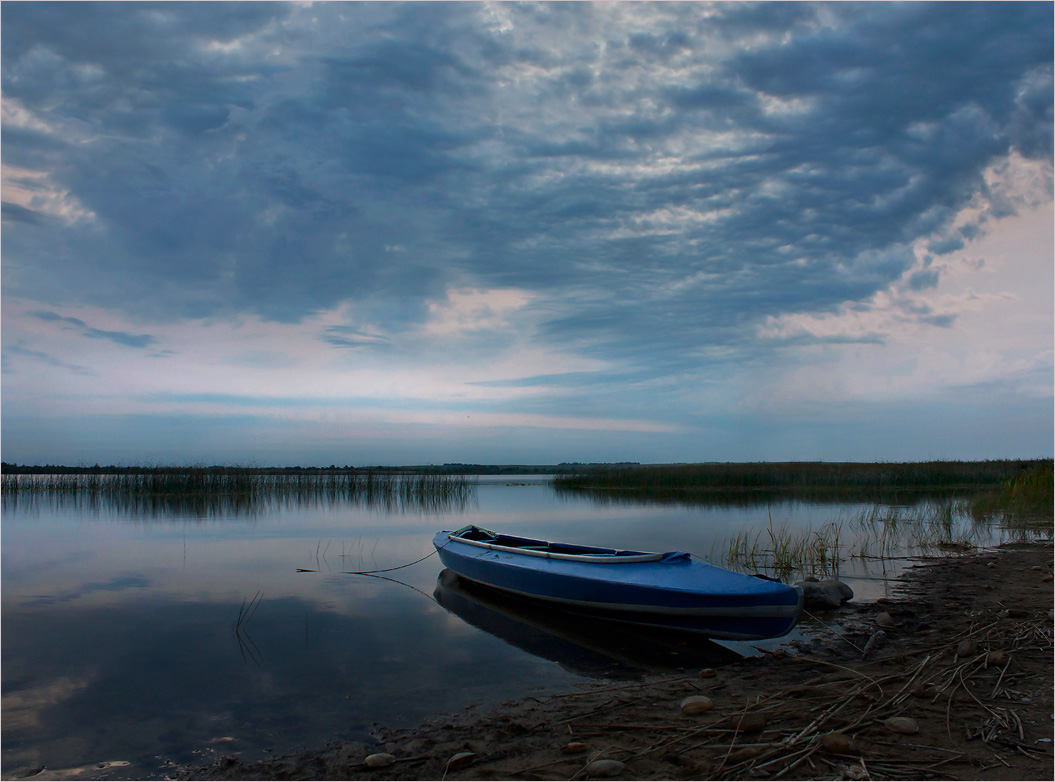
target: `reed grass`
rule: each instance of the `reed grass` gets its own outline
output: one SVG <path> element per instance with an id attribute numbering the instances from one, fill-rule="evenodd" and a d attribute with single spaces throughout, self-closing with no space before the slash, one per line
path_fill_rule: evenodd
<path id="1" fill-rule="evenodd" d="M 694 501 L 701 498 L 773 498 L 782 496 L 810 500 L 833 500 L 861 499 L 873 501 L 908 500 L 916 497 L 993 490 L 1022 474 L 1047 469 L 1049 476 L 1053 462 L 1049 460 L 938 461 L 899 463 L 786 462 L 782 463 L 711 463 L 637 466 L 597 467 L 554 478 L 553 484 L 558 490 L 589 493 L 591 497 L 603 494 L 629 496 L 657 501 Z"/>
<path id="2" fill-rule="evenodd" d="M 1002 481 L 999 487 L 976 498 L 972 506 L 972 513 L 980 518 L 1000 518 L 1006 522 L 1012 523 L 1051 513 L 1055 500 L 1055 471 L 1051 464 L 1036 465 Z"/>
<path id="3" fill-rule="evenodd" d="M 889 506 L 877 503 L 848 517 L 828 522 L 817 529 L 791 529 L 785 524 L 775 525 L 770 515 L 767 526 L 741 530 L 729 539 L 724 548 L 725 564 L 735 569 L 767 572 L 785 581 L 797 576 L 838 577 L 840 565 L 848 560 L 891 560 L 917 556 L 951 556 L 965 553 L 1003 541 L 1031 541 L 1053 538 L 1052 512 L 1030 516 L 1027 524 L 1014 517 L 977 514 L 975 501 L 963 499 L 931 501 L 911 506 Z"/>
<path id="4" fill-rule="evenodd" d="M 840 544 L 842 533 L 842 522 L 830 522 L 817 529 L 794 530 L 783 524 L 775 526 L 770 515 L 768 528 L 753 531 L 743 530 L 733 536 L 727 543 L 725 561 L 729 566 L 744 570 L 766 571 L 783 580 L 788 580 L 793 574 L 810 575 L 821 577 L 837 577 L 841 559 Z M 767 535 L 767 540 L 763 542 L 762 535 Z"/>
<path id="5" fill-rule="evenodd" d="M 461 475 L 416 473 L 412 474 L 366 471 L 274 471 L 239 468 L 167 467 L 140 469 L 115 473 L 3 474 L 1 491 L 4 507 L 44 502 L 56 507 L 75 506 L 86 510 L 110 507 L 141 515 L 254 515 L 281 505 L 299 507 L 348 503 L 379 507 L 391 512 L 442 511 L 465 506 L 475 495 L 477 480 Z"/>

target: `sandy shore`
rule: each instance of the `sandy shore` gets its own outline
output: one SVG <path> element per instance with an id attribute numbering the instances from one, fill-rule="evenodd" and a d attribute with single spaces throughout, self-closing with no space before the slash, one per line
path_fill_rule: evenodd
<path id="1" fill-rule="evenodd" d="M 923 561 L 908 570 L 898 596 L 863 605 L 850 604 L 820 617 L 830 629 L 808 641 L 724 667 L 626 683 L 600 683 L 571 692 L 506 704 L 483 714 L 446 716 L 412 730 L 381 730 L 377 746 L 336 741 L 315 751 L 252 763 L 220 755 L 208 766 L 180 769 L 180 779 L 560 780 L 611 777 L 619 779 L 1053 779 L 1053 550 L 1051 544 L 1007 545 L 995 552 Z M 693 716 L 682 713 L 683 700 L 704 695 L 714 706 Z"/>

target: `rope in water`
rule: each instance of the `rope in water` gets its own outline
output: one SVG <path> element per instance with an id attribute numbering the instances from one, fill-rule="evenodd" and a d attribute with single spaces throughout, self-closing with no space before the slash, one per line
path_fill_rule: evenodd
<path id="1" fill-rule="evenodd" d="M 399 566 L 381 569 L 362 571 L 341 571 L 345 574 L 358 575 L 371 575 L 399 570 L 405 568 L 423 561 L 438 553 L 439 548 L 417 560 Z"/>
<path id="2" fill-rule="evenodd" d="M 344 574 L 355 575 L 372 575 L 400 570 L 406 568 L 423 561 L 438 553 L 439 550 L 447 546 L 452 541 L 449 540 L 430 553 L 412 562 L 393 567 L 381 569 L 357 571 L 340 571 Z M 301 568 L 297 568 L 297 572 L 318 572 L 318 571 Z"/>

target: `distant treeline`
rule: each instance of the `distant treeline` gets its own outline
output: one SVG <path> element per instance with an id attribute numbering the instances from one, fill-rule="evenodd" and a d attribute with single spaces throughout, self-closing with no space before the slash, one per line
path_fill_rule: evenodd
<path id="1" fill-rule="evenodd" d="M 639 466 L 630 468 L 589 469 L 555 478 L 553 483 L 557 489 L 595 493 L 621 493 L 650 498 L 685 498 L 693 496 L 715 496 L 724 494 L 775 493 L 812 498 L 825 495 L 862 497 L 908 493 L 993 489 L 1025 473 L 1051 472 L 1053 459 L 1032 459 L 1028 460 L 949 461 L 895 463 L 810 462 L 714 463 Z"/>
<path id="2" fill-rule="evenodd" d="M 348 474 L 365 473 L 477 475 L 540 474 L 563 474 L 576 473 L 586 470 L 623 468 L 638 464 L 633 462 L 605 463 L 592 463 L 570 462 L 553 465 L 496 465 L 457 463 L 446 463 L 442 465 L 370 466 L 302 466 L 270 467 L 205 465 L 145 465 L 131 466 L 103 465 L 81 466 L 49 465 L 22 465 L 3 462 L 0 470 L 4 474 L 52 474 L 57 475 L 124 474 L 181 473 L 193 470 L 219 474 L 275 475 L 282 474 Z"/>

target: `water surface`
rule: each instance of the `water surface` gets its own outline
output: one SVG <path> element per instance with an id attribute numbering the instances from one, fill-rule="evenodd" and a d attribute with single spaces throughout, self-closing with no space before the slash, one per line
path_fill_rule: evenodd
<path id="1" fill-rule="evenodd" d="M 747 528 L 761 530 L 773 523 L 800 530 L 854 517 L 864 506 L 781 503 L 750 507 L 695 507 L 604 503 L 553 492 L 543 476 L 484 478 L 471 501 L 426 509 L 349 503 L 281 504 L 245 512 L 208 513 L 5 499 L 2 530 L 3 776 L 25 768 L 74 769 L 117 760 L 130 765 L 88 771 L 87 776 L 141 778 L 163 775 L 166 763 L 193 761 L 201 749 L 258 756 L 319 745 L 331 738 L 369 740 L 373 724 L 401 725 L 600 677 L 623 677 L 726 661 L 729 645 L 697 644 L 568 621 L 459 585 L 431 554 L 433 533 L 471 523 L 533 537 L 647 550 L 686 550 L 722 565 L 728 538 Z M 842 562 L 840 575 L 865 600 L 891 592 L 900 563 L 859 560 Z M 384 569 L 422 560 L 374 578 L 348 572 Z M 986 542 L 1001 537 L 989 529 Z"/>

